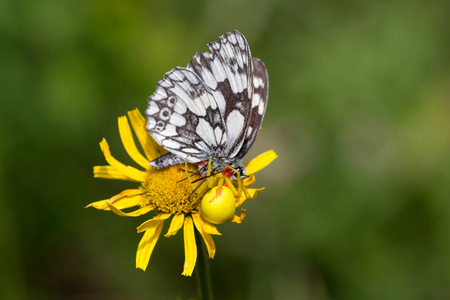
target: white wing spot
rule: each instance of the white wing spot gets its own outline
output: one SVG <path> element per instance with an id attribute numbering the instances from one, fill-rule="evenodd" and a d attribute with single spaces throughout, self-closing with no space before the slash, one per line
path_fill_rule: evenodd
<path id="1" fill-rule="evenodd" d="M 186 148 L 182 150 L 184 151 L 182 152 L 185 152 L 193 154 L 198 154 L 202 152 L 197 149 L 191 148 Z"/>
<path id="2" fill-rule="evenodd" d="M 165 89 L 160 86 L 158 86 L 155 93 L 151 96 L 152 100 L 158 101 L 163 99 L 167 98 L 167 94 L 165 90 Z"/>
<path id="3" fill-rule="evenodd" d="M 170 139 L 166 139 L 162 141 L 162 146 L 167 148 L 178 149 L 182 146 L 177 142 Z"/>
<path id="4" fill-rule="evenodd" d="M 219 58 L 216 57 L 211 65 L 212 73 L 213 71 L 214 76 L 218 82 L 223 82 L 227 77 L 225 71 Z"/>
<path id="5" fill-rule="evenodd" d="M 192 84 L 196 85 L 200 82 L 199 81 L 198 77 L 194 75 L 194 74 L 190 72 L 187 72 L 185 73 L 187 78 Z"/>
<path id="6" fill-rule="evenodd" d="M 209 97 L 210 95 L 206 93 L 207 94 L 204 94 L 199 97 L 201 101 L 202 101 L 205 108 L 207 108 L 211 106 L 213 109 L 216 107 L 212 107 L 212 103 L 214 103 L 214 99 L 212 99 Z M 213 105 L 215 106 L 215 104 Z"/>
<path id="7" fill-rule="evenodd" d="M 185 113 L 187 109 L 187 108 L 186 104 L 182 101 L 177 101 L 175 106 L 174 109 L 175 112 L 181 115 Z"/>
<path id="8" fill-rule="evenodd" d="M 165 80 L 163 80 L 159 82 L 159 84 L 161 87 L 168 88 L 172 87 L 172 85 L 169 81 Z"/>
<path id="9" fill-rule="evenodd" d="M 170 137 L 171 136 L 175 136 L 179 134 L 176 132 L 176 128 L 175 126 L 171 124 L 167 124 L 165 127 L 165 130 L 161 132 L 162 135 Z"/>
<path id="10" fill-rule="evenodd" d="M 216 89 L 217 87 L 217 82 L 213 75 L 207 68 L 203 68 L 202 71 L 202 77 L 204 80 L 207 86 L 212 89 Z"/>
<path id="11" fill-rule="evenodd" d="M 262 115 L 264 112 L 265 106 L 264 108 L 264 103 L 265 102 L 261 101 L 258 108 L 258 114 Z"/>
<path id="12" fill-rule="evenodd" d="M 186 119 L 184 117 L 177 113 L 173 113 L 169 121 L 172 124 L 179 127 L 184 126 L 186 123 Z"/>
<path id="13" fill-rule="evenodd" d="M 210 43 L 211 47 L 216 50 L 220 49 L 220 43 L 216 42 L 212 42 L 214 43 Z"/>
<path id="14" fill-rule="evenodd" d="M 236 141 L 239 137 L 242 131 L 243 131 L 245 118 L 244 117 L 238 110 L 233 110 L 228 116 L 227 121 L 226 119 L 227 133 L 227 143 L 230 148 L 234 145 Z"/>
<path id="15" fill-rule="evenodd" d="M 146 111 L 146 115 L 152 115 L 158 113 L 160 109 L 159 108 L 155 101 L 149 101 L 149 106 Z"/>
<path id="16" fill-rule="evenodd" d="M 222 92 L 218 91 L 213 91 L 213 94 L 215 102 L 219 108 L 220 112 L 223 114 L 224 114 L 226 105 L 226 101 Z"/>
<path id="17" fill-rule="evenodd" d="M 156 120 L 152 117 L 147 117 L 147 127 L 146 125 L 147 130 L 149 130 L 153 129 L 156 125 Z"/>
<path id="18" fill-rule="evenodd" d="M 215 139 L 214 133 L 212 128 L 210 124 L 204 119 L 200 117 L 196 131 L 196 132 L 201 139 L 207 144 L 212 146 L 216 146 L 217 145 Z"/>
<path id="19" fill-rule="evenodd" d="M 264 83 L 263 79 L 258 77 L 254 77 L 254 87 L 256 88 L 260 87 L 264 87 Z"/>
<path id="20" fill-rule="evenodd" d="M 247 136 L 248 138 L 251 134 L 253 130 L 253 129 L 250 125 L 247 130 Z"/>
<path id="21" fill-rule="evenodd" d="M 173 92 L 183 101 L 178 101 L 177 104 L 181 102 L 184 102 L 189 109 L 189 110 L 198 115 L 203 116 L 207 113 L 204 106 L 200 105 L 197 104 L 199 100 L 198 98 L 194 99 L 193 99 L 188 95 L 184 89 L 177 84 L 173 89 Z"/>
<path id="22" fill-rule="evenodd" d="M 239 43 L 239 47 L 243 50 L 245 49 L 245 44 L 244 39 L 241 35 L 237 35 L 238 43 Z"/>
<path id="23" fill-rule="evenodd" d="M 214 130 L 215 140 L 216 138 L 216 143 L 219 144 L 221 143 L 221 139 L 222 139 L 223 132 L 219 126 L 217 126 Z"/>
<path id="24" fill-rule="evenodd" d="M 258 106 L 260 104 L 261 100 L 261 96 L 259 94 L 255 93 L 254 92 L 252 99 L 252 108 Z"/>
<path id="25" fill-rule="evenodd" d="M 236 44 L 237 42 L 235 34 L 230 34 L 228 37 L 228 39 L 231 43 Z"/>

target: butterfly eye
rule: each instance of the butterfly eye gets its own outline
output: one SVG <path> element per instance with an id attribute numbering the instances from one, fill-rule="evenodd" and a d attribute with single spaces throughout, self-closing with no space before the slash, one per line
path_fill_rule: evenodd
<path id="1" fill-rule="evenodd" d="M 160 131 L 162 131 L 165 127 L 165 123 L 163 121 L 159 121 L 156 123 L 155 130 Z"/>
<path id="2" fill-rule="evenodd" d="M 169 108 L 165 107 L 161 110 L 161 111 L 159 115 L 162 120 L 167 120 L 169 119 L 171 114 L 171 110 Z"/>
<path id="3" fill-rule="evenodd" d="M 175 105 L 177 101 L 176 97 L 172 95 L 172 96 L 169 97 L 167 101 L 167 105 L 170 107 L 176 106 Z"/>

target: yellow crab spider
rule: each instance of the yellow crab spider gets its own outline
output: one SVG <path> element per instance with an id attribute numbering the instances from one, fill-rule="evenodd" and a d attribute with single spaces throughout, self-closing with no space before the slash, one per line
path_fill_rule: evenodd
<path id="1" fill-rule="evenodd" d="M 236 206 L 236 199 L 240 197 L 244 193 L 247 198 L 251 197 L 247 190 L 242 182 L 240 173 L 229 165 L 223 165 L 226 167 L 226 171 L 229 170 L 233 171 L 237 176 L 237 189 L 231 181 L 228 175 L 228 172 L 216 174 L 218 176 L 211 176 L 211 164 L 212 156 L 208 163 L 206 179 L 209 190 L 203 197 L 201 203 L 201 211 L 203 219 L 215 224 L 221 224 L 229 221 L 234 217 Z"/>

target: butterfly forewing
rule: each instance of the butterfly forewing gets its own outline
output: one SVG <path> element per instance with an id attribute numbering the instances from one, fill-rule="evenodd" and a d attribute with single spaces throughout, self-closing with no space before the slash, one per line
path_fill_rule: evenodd
<path id="1" fill-rule="evenodd" d="M 254 72 L 253 77 L 253 86 L 254 88 L 251 107 L 251 111 L 248 126 L 245 137 L 244 142 L 237 156 L 240 159 L 245 156 L 253 144 L 256 138 L 261 126 L 265 113 L 268 101 L 268 76 L 266 68 L 264 64 L 261 60 L 257 58 L 253 58 L 253 68 Z"/>
<path id="2" fill-rule="evenodd" d="M 188 65 L 188 69 L 192 69 L 206 84 L 211 90 L 215 98 L 226 126 L 227 138 L 226 143 L 222 144 L 217 150 L 218 153 L 234 157 L 240 149 L 245 137 L 245 129 L 248 125 L 250 115 L 251 101 L 253 90 L 252 81 L 253 67 L 250 49 L 246 40 L 242 34 L 235 30 L 235 31 L 222 35 L 217 41 L 207 44 L 212 53 L 197 53 L 194 58 Z"/>

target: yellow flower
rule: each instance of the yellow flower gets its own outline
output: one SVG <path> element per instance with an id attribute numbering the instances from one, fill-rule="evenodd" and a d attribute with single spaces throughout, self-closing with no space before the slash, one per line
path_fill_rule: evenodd
<path id="1" fill-rule="evenodd" d="M 123 164 L 114 158 L 105 139 L 100 142 L 101 149 L 109 165 L 93 167 L 94 177 L 130 181 L 140 183 L 138 188 L 125 190 L 109 199 L 93 202 L 87 206 L 102 210 L 109 210 L 120 216 L 136 217 L 154 211 L 158 214 L 137 227 L 137 233 L 145 232 L 138 246 L 136 258 L 136 267 L 145 270 L 153 250 L 161 234 L 165 220 L 172 218 L 166 237 L 174 235 L 183 227 L 185 255 L 185 261 L 182 275 L 191 276 L 196 263 L 197 253 L 194 230 L 198 231 L 202 237 L 208 250 L 209 258 L 214 258 L 216 248 L 211 235 L 220 235 L 216 226 L 202 217 L 201 206 L 202 200 L 211 189 L 223 186 L 232 190 L 234 194 L 226 193 L 219 193 L 217 198 L 229 204 L 230 199 L 234 202 L 235 208 L 239 207 L 247 200 L 256 197 L 263 189 L 250 189 L 245 187 L 255 182 L 254 174 L 272 162 L 277 156 L 272 150 L 258 156 L 246 165 L 248 177 L 243 180 L 241 186 L 235 181 L 231 182 L 222 174 L 216 174 L 210 177 L 207 184 L 201 176 L 194 173 L 198 168 L 194 165 L 189 164 L 166 167 L 162 169 L 157 169 L 149 166 L 149 162 L 163 154 L 168 152 L 156 143 L 146 130 L 146 120 L 137 109 L 127 113 L 136 136 L 144 152 L 145 156 L 137 149 L 129 123 L 125 116 L 118 118 L 120 136 L 127 153 L 144 171 Z M 222 223 L 226 221 L 241 223 L 246 217 L 242 208 L 239 216 L 233 214 L 231 218 L 218 220 L 214 223 Z M 209 207 L 209 220 L 214 222 L 217 209 Z M 139 207 L 132 211 L 124 212 L 124 208 Z"/>

